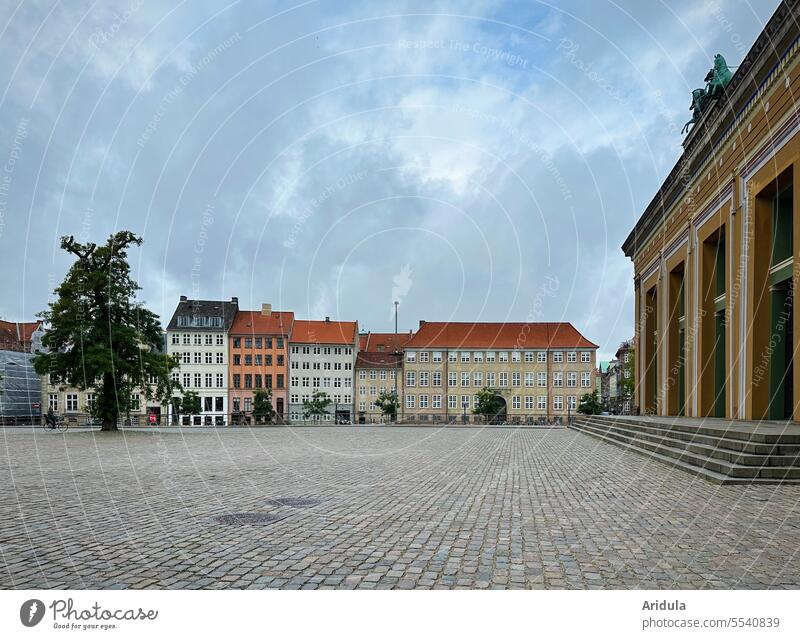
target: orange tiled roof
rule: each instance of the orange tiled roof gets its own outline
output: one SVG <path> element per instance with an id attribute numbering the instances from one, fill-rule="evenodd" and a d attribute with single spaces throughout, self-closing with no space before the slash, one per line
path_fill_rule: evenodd
<path id="1" fill-rule="evenodd" d="M 410 331 L 406 333 L 369 333 L 360 336 L 360 351 L 375 352 L 393 352 L 401 349 L 413 338 L 413 333 Z"/>
<path id="2" fill-rule="evenodd" d="M 505 323 L 479 322 L 423 322 L 414 336 L 405 346 L 409 348 L 506 348 L 510 349 L 551 348 L 597 348 L 598 346 L 585 338 L 569 322 Z"/>
<path id="3" fill-rule="evenodd" d="M 284 335 L 290 335 L 294 319 L 294 312 L 273 311 L 269 316 L 264 315 L 259 311 L 246 311 L 238 310 L 236 314 L 230 330 L 230 334 L 240 334 L 244 335 L 251 334 Z"/>
<path id="4" fill-rule="evenodd" d="M 41 321 L 27 322 L 11 322 L 0 320 L 0 350 L 29 350 L 33 332 L 40 326 Z"/>
<path id="5" fill-rule="evenodd" d="M 392 352 L 367 352 L 363 351 L 358 354 L 356 362 L 356 368 L 395 368 L 399 366 L 402 361 L 402 355 L 396 355 Z"/>
<path id="6" fill-rule="evenodd" d="M 310 320 L 295 320 L 291 336 L 291 342 L 296 343 L 331 344 L 338 344 L 355 345 L 358 328 L 357 322 L 350 321 Z"/>

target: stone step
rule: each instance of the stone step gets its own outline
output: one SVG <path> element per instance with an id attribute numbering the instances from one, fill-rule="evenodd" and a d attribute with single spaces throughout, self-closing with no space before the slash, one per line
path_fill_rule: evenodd
<path id="1" fill-rule="evenodd" d="M 623 426 L 616 424 L 598 423 L 590 419 L 579 418 L 577 422 L 658 444 L 663 444 L 682 449 L 698 454 L 724 460 L 732 463 L 753 466 L 800 466 L 800 451 L 785 455 L 781 447 L 764 444 L 755 444 L 747 447 L 742 441 L 706 436 L 691 436 L 685 433 L 642 428 L 638 426 Z M 747 452 L 734 448 L 737 444 L 746 446 Z M 752 452 L 754 448 L 757 452 Z"/>
<path id="2" fill-rule="evenodd" d="M 672 447 L 667 443 L 656 443 L 603 429 L 605 428 L 578 423 L 572 425 L 576 430 L 602 438 L 608 442 L 623 446 L 662 460 L 670 459 L 679 463 L 681 467 L 688 466 L 720 475 L 730 479 L 737 479 L 750 481 L 759 480 L 782 483 L 783 482 L 800 483 L 800 467 L 786 466 L 749 466 L 737 464 L 695 453 L 679 448 Z"/>
<path id="3" fill-rule="evenodd" d="M 592 416 L 592 418 L 604 422 L 610 422 L 647 427 L 655 427 L 659 429 L 713 436 L 758 443 L 800 446 L 800 435 L 793 426 L 787 428 L 787 432 L 775 432 L 751 431 L 728 428 L 711 423 L 703 423 L 703 425 L 696 425 L 670 421 L 670 417 L 662 417 L 663 421 L 645 420 L 630 417 L 604 416 Z"/>
<path id="4" fill-rule="evenodd" d="M 694 475 L 700 476 L 713 483 L 728 485 L 786 484 L 800 484 L 800 480 L 786 480 L 766 478 L 743 478 L 729 477 L 722 473 L 687 463 L 671 457 L 640 448 L 632 444 L 625 444 L 588 430 L 584 430 L 582 426 L 572 427 L 582 433 L 609 444 L 626 450 L 630 450 L 646 457 L 652 459 Z"/>

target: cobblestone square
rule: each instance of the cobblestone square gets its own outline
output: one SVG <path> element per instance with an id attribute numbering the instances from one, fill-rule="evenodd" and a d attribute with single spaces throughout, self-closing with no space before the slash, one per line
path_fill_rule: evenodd
<path id="1" fill-rule="evenodd" d="M 490 588 L 797 588 L 800 583 L 800 486 L 719 486 L 573 431 L 559 429 L 334 427 L 244 429 L 50 433 L 7 428 L 2 433 L 0 525 L 0 588 L 289 588 L 293 589 Z"/>

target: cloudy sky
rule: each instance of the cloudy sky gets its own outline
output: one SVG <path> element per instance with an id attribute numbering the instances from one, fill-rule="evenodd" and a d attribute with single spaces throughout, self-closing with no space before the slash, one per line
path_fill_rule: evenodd
<path id="1" fill-rule="evenodd" d="M 238 295 L 242 308 L 258 308 L 263 301 L 306 318 L 358 319 L 363 330 L 393 330 L 392 300 L 400 300 L 400 331 L 417 327 L 419 320 L 570 321 L 608 355 L 633 332 L 632 268 L 620 245 L 678 157 L 692 89 L 700 86 L 716 52 L 737 65 L 775 8 L 778 1 L 570 1 L 234 2 L 0 0 L 0 318 L 28 321 L 44 307 L 70 262 L 57 246 L 62 234 L 98 242 L 123 227 L 143 235 L 146 244 L 130 253 L 143 300 L 167 322 L 180 295 L 223 299 Z"/>

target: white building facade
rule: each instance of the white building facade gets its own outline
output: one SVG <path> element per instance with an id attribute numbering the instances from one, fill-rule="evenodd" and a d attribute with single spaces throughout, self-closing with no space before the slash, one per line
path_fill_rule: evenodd
<path id="1" fill-rule="evenodd" d="M 231 419 L 228 403 L 228 335 L 238 308 L 238 298 L 234 297 L 229 301 L 190 300 L 182 296 L 167 328 L 166 350 L 169 355 L 177 355 L 181 364 L 172 374 L 173 380 L 179 382 L 186 391 L 195 391 L 200 397 L 201 410 L 199 414 L 180 416 L 181 423 L 188 425 L 227 425 Z M 172 407 L 169 407 L 170 423 L 174 423 Z"/>

